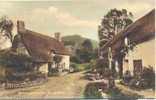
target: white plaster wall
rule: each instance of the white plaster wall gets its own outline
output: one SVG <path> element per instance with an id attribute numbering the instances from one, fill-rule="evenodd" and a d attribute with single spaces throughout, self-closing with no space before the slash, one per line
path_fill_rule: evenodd
<path id="1" fill-rule="evenodd" d="M 40 66 L 39 71 L 44 74 L 47 74 L 48 72 L 48 64 L 46 63 L 47 64 L 42 64 L 44 65 Z"/>
<path id="2" fill-rule="evenodd" d="M 155 70 L 155 48 L 154 50 L 155 43 L 154 39 L 149 41 L 148 41 L 140 44 L 136 46 L 134 50 L 132 51 L 133 50 L 129 51 L 130 52 L 126 55 L 125 59 L 128 59 L 128 67 L 124 61 L 123 59 L 123 72 L 124 72 L 128 69 L 130 69 L 132 76 L 133 74 L 134 67 L 133 64 L 133 60 L 137 60 L 142 59 L 142 64 L 144 68 L 146 66 L 147 68 L 150 64 Z"/>
<path id="3" fill-rule="evenodd" d="M 70 56 L 66 55 L 61 56 L 63 57 L 61 63 L 62 64 L 66 65 L 65 66 L 64 69 L 69 69 L 70 63 Z"/>

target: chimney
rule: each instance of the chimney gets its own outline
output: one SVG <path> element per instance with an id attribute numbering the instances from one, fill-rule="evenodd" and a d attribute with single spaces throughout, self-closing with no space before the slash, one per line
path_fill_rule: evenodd
<path id="1" fill-rule="evenodd" d="M 61 35 L 60 37 L 61 33 L 60 32 L 56 32 L 55 34 L 54 32 L 54 36 L 56 40 L 61 41 Z"/>
<path id="2" fill-rule="evenodd" d="M 17 21 L 17 29 L 18 33 L 24 33 L 25 31 L 25 26 L 24 21 Z"/>

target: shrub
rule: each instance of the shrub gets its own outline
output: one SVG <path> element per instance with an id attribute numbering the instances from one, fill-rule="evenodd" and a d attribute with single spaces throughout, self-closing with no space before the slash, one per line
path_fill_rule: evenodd
<path id="1" fill-rule="evenodd" d="M 90 61 L 90 65 L 93 67 L 95 67 L 97 62 L 95 62 L 97 61 L 93 59 Z"/>
<path id="2" fill-rule="evenodd" d="M 98 68 L 108 68 L 109 66 L 108 62 L 110 62 L 106 60 L 108 59 L 97 59 L 96 63 L 97 61 L 96 66 Z"/>
<path id="3" fill-rule="evenodd" d="M 70 61 L 75 63 L 80 64 L 81 62 L 79 58 L 75 56 L 71 56 L 70 59 Z"/>
<path id="4" fill-rule="evenodd" d="M 110 96 L 110 98 L 125 99 L 123 98 L 127 99 L 131 99 L 144 98 L 142 97 L 144 96 L 133 93 L 131 93 L 127 91 L 128 92 L 122 92 L 122 90 L 116 87 L 114 88 L 105 88 L 104 91 L 106 94 Z"/>
<path id="5" fill-rule="evenodd" d="M 84 94 L 85 98 L 92 98 L 97 99 L 102 97 L 100 92 L 99 92 L 97 87 L 94 85 L 90 83 L 90 84 L 87 85 L 85 89 Z"/>
<path id="6" fill-rule="evenodd" d="M 139 89 L 144 89 L 153 88 L 154 90 L 155 86 L 155 73 L 152 67 L 150 66 L 148 67 L 144 67 L 143 71 L 140 77 L 141 78 L 135 77 L 130 81 L 130 86 L 132 89 L 141 90 Z"/>
<path id="7" fill-rule="evenodd" d="M 150 66 L 148 67 L 144 67 L 141 77 L 143 80 L 144 78 L 145 83 L 146 81 L 149 88 L 154 88 L 155 86 L 155 73 L 152 67 Z"/>
<path id="8" fill-rule="evenodd" d="M 105 68 L 103 73 L 104 77 L 110 77 L 111 73 L 112 73 L 111 69 L 107 68 Z"/>
<path id="9" fill-rule="evenodd" d="M 51 71 L 53 73 L 57 73 L 58 72 L 58 68 L 52 68 Z"/>
<path id="10" fill-rule="evenodd" d="M 4 67 L 0 67 L 0 82 L 4 82 L 6 79 L 6 68 Z"/>
<path id="11" fill-rule="evenodd" d="M 15 52 L 10 51 L 6 52 L 2 52 L 1 50 L 0 55 L 0 65 L 4 67 L 14 68 L 16 70 L 14 71 L 20 72 L 33 70 L 31 69 L 34 67 L 33 64 L 33 59 L 30 57 L 26 55 L 20 54 L 19 55 Z"/>
<path id="12" fill-rule="evenodd" d="M 6 68 L 6 79 L 10 81 L 17 80 L 24 80 L 27 76 L 25 72 L 28 72 L 33 71 L 35 66 L 34 65 L 34 60 L 30 57 L 26 55 L 20 54 L 15 53 L 17 52 L 9 51 L 0 51 L 0 66 L 4 66 L 2 67 Z"/>

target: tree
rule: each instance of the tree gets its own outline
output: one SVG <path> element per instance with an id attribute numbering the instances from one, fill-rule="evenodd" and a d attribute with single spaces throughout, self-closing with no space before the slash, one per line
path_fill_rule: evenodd
<path id="1" fill-rule="evenodd" d="M 13 42 L 13 33 L 12 32 L 14 25 L 12 21 L 12 20 L 9 19 L 5 16 L 1 18 L 0 21 L 0 37 L 3 36 L 4 36 L 4 37 L 9 39 L 12 44 Z"/>
<path id="2" fill-rule="evenodd" d="M 93 51 L 93 46 L 90 40 L 88 39 L 86 39 L 82 44 L 82 48 L 87 50 L 91 52 Z"/>
<path id="3" fill-rule="evenodd" d="M 133 14 L 130 12 L 129 12 L 125 9 L 119 10 L 115 9 L 111 9 L 103 18 L 101 22 L 101 25 L 99 25 L 98 30 L 98 34 L 100 42 L 99 41 L 99 46 L 100 48 L 104 45 L 110 40 L 115 36 L 113 35 L 117 35 L 117 33 L 118 33 L 124 29 L 129 25 L 132 23 L 133 23 L 132 18 L 133 18 Z M 118 59 L 120 63 L 119 62 L 120 73 L 119 71 L 121 77 L 122 75 L 122 69 L 123 71 L 122 64 L 122 57 L 118 58 Z M 105 54 L 101 53 L 101 51 L 99 52 L 100 56 L 105 56 L 106 59 L 108 59 L 108 52 Z M 115 69 L 114 62 L 112 64 L 112 71 L 116 72 L 115 71 Z M 107 50 L 107 49 L 108 48 L 104 49 Z"/>
<path id="4" fill-rule="evenodd" d="M 131 12 L 127 12 L 127 10 L 125 9 L 119 10 L 115 9 L 111 9 L 104 17 L 101 22 L 101 25 L 99 25 L 98 30 L 98 32 L 100 43 L 99 45 L 102 46 L 108 41 L 113 38 L 114 34 L 115 35 L 126 27 L 134 21 L 132 21 L 133 15 Z"/>
<path id="5" fill-rule="evenodd" d="M 89 62 L 91 60 L 93 53 L 93 46 L 90 40 L 88 39 L 84 40 L 85 41 L 81 44 L 80 48 L 76 50 L 76 56 L 80 58 L 81 62 L 86 63 L 84 62 Z"/>
<path id="6" fill-rule="evenodd" d="M 57 65 L 57 69 L 59 66 L 58 65 L 62 60 L 62 56 L 56 55 L 55 57 L 54 55 L 54 60 Z"/>

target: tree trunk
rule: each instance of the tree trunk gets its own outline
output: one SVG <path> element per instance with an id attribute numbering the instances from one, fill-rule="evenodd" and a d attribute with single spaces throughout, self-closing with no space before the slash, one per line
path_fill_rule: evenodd
<path id="1" fill-rule="evenodd" d="M 112 69 L 111 67 L 112 72 L 112 76 L 115 76 L 116 71 L 115 68 L 115 62 L 116 61 L 112 60 L 112 67 L 111 65 Z"/>
<path id="2" fill-rule="evenodd" d="M 123 74 L 123 58 L 122 57 L 118 59 L 118 61 L 119 73 L 120 78 L 122 78 Z"/>

